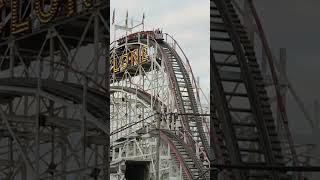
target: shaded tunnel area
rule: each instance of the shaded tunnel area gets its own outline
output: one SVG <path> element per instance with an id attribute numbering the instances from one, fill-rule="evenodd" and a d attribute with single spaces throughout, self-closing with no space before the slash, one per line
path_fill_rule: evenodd
<path id="1" fill-rule="evenodd" d="M 134 161 L 128 160 L 130 161 L 126 161 L 126 167 L 125 176 L 126 180 L 148 180 L 149 178 L 149 161 Z"/>

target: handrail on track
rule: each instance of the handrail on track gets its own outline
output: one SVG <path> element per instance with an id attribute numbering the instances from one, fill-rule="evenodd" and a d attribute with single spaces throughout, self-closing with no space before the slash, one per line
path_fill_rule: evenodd
<path id="1" fill-rule="evenodd" d="M 281 96 L 280 89 L 279 80 L 277 76 L 276 68 L 274 62 L 271 50 L 268 44 L 268 42 L 261 22 L 254 5 L 252 1 L 253 0 L 248 0 L 250 9 L 254 18 L 262 44 L 264 51 L 266 52 L 267 58 L 271 73 L 274 84 L 275 92 L 276 90 L 277 101 L 279 104 L 279 109 L 281 113 L 281 119 L 282 119 L 286 134 L 290 148 L 293 158 L 293 165 L 297 165 L 298 160 L 297 159 L 297 154 L 295 149 L 294 146 L 293 138 L 290 132 L 290 130 L 288 124 L 288 118 L 287 114 L 282 97 Z M 301 174 L 300 173 L 300 178 L 302 178 Z"/>
<path id="2" fill-rule="evenodd" d="M 164 141 L 165 140 L 168 143 L 173 150 L 177 157 L 177 158 L 182 166 L 182 167 L 186 173 L 187 176 L 189 180 L 192 180 L 192 178 L 191 174 L 186 166 L 185 167 L 184 158 L 180 155 L 181 154 L 177 152 L 180 150 L 178 150 L 170 139 L 171 138 L 168 138 L 160 129 L 159 133 L 160 131 L 160 135 Z"/>
<path id="3" fill-rule="evenodd" d="M 210 162 L 210 158 L 209 157 L 210 154 L 207 154 L 205 150 L 206 149 L 203 149 L 199 148 L 200 151 L 203 155 L 204 153 L 204 158 L 206 161 Z M 195 143 L 197 145 L 199 145 L 198 142 L 196 142 L 193 138 L 192 133 L 191 135 L 190 131 L 186 131 L 184 132 L 188 132 L 182 135 L 187 135 L 187 137 L 191 139 L 191 141 Z M 184 128 L 184 123 L 182 123 L 183 129 L 186 130 L 185 126 Z M 171 84 L 174 84 L 171 82 L 171 78 L 169 78 Z M 156 44 L 159 46 L 161 46 L 158 43 Z M 201 127 L 203 123 L 204 122 L 201 122 Z M 202 146 L 205 146 L 205 144 L 202 144 Z M 161 50 L 162 55 L 163 57 L 163 53 Z M 184 66 L 184 62 L 182 62 L 183 64 Z M 207 129 L 208 127 L 206 125 L 206 127 Z M 210 133 L 209 131 L 208 129 L 208 133 Z M 180 45 L 179 48 L 181 48 Z M 190 67 L 189 67 L 190 69 L 192 68 Z M 199 108 L 197 107 L 196 107 L 197 109 Z M 210 153 L 210 152 L 211 151 L 207 152 Z M 209 166 L 210 166 L 210 164 L 209 162 Z M 166 62 L 165 65 L 166 67 Z M 168 69 L 167 66 L 166 68 Z M 207 125 L 206 123 L 206 120 L 205 123 Z M 193 91 L 192 93 L 194 93 Z M 197 101 L 196 103 L 198 103 Z M 201 119 L 203 119 L 202 117 Z M 206 133 L 205 131 L 204 133 Z M 191 146 L 190 144 L 189 146 Z M 182 52 L 182 49 L 181 50 Z"/>

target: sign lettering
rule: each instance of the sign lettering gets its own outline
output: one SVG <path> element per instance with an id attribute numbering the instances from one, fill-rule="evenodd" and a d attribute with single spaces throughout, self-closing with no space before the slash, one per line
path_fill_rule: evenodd
<path id="1" fill-rule="evenodd" d="M 140 49 L 135 49 L 131 51 L 128 53 L 122 54 L 119 58 L 115 58 L 112 60 L 111 61 L 111 72 L 115 73 L 115 74 L 123 72 L 130 67 L 136 66 L 143 63 L 148 61 L 148 46 L 144 46 L 139 50 Z"/>

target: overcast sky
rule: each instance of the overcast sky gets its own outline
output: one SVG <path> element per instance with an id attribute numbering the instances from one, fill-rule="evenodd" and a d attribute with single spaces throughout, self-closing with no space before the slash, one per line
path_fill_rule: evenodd
<path id="1" fill-rule="evenodd" d="M 209 35 L 210 37 L 209 28 L 210 24 L 209 20 L 210 16 L 209 1 L 207 0 L 139 0 L 111 0 L 110 18 L 112 18 L 113 9 L 115 9 L 115 23 L 123 23 L 126 16 L 126 11 L 128 10 L 129 18 L 133 18 L 136 22 L 142 20 L 143 13 L 145 13 L 145 17 L 146 30 L 151 30 L 157 28 L 163 28 L 163 31 L 172 35 L 178 42 L 191 62 L 191 65 L 195 75 L 200 77 L 200 84 L 207 97 L 209 97 L 210 80 L 209 73 L 210 75 L 209 60 Z M 111 40 L 113 40 L 113 32 L 111 27 Z M 128 23 L 132 23 L 130 19 Z"/>

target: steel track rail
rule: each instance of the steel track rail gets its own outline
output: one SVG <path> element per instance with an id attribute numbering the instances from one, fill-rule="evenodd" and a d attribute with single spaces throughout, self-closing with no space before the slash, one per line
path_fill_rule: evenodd
<path id="1" fill-rule="evenodd" d="M 178 107 L 179 113 L 183 114 L 188 113 L 199 114 L 199 110 L 195 96 L 193 92 L 193 88 L 191 82 L 191 80 L 187 71 L 183 64 L 182 60 L 176 51 L 167 44 L 166 42 L 162 41 L 163 42 L 158 42 L 160 46 L 163 57 L 165 61 L 166 67 L 170 77 L 171 81 L 171 87 L 175 95 L 175 99 Z M 194 140 L 199 144 L 201 143 L 204 150 L 209 159 L 212 159 L 210 151 L 209 143 L 204 132 L 201 118 L 198 116 L 182 116 L 183 122 L 186 128 L 191 134 Z M 190 143 L 194 142 L 191 139 Z"/>

